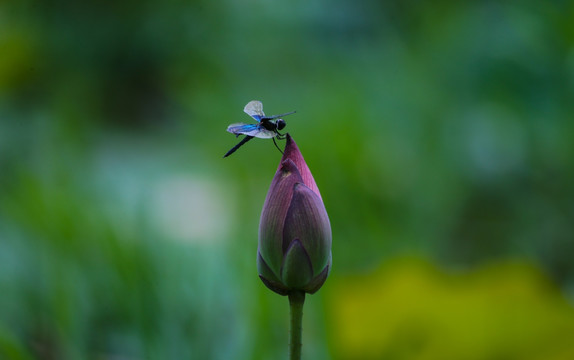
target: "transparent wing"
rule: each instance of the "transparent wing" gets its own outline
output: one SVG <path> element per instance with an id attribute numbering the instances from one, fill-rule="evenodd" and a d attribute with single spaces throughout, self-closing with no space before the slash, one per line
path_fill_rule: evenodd
<path id="1" fill-rule="evenodd" d="M 261 118 L 265 116 L 262 103 L 259 101 L 254 100 L 247 103 L 247 104 L 244 108 L 244 112 L 259 122 L 261 121 Z"/>
<path id="2" fill-rule="evenodd" d="M 240 134 L 261 138 L 272 138 L 276 136 L 276 133 L 265 129 L 260 127 L 256 124 L 250 124 L 238 123 L 236 124 L 232 124 L 228 126 L 227 131 L 236 135 L 242 135 Z"/>

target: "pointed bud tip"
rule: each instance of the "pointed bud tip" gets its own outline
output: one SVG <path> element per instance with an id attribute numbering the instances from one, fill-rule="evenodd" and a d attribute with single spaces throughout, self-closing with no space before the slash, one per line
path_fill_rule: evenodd
<path id="1" fill-rule="evenodd" d="M 297 145 L 288 132 L 286 135 L 286 143 L 283 156 L 280 162 L 278 170 L 282 169 L 283 163 L 287 160 L 291 160 L 295 165 L 299 171 L 303 180 L 303 183 L 319 196 L 321 199 L 321 195 L 309 168 L 306 163 Z"/>

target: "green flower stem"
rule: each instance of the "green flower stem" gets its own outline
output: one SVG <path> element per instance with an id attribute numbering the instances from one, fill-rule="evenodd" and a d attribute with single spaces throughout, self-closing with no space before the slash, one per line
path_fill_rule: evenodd
<path id="1" fill-rule="evenodd" d="M 305 292 L 301 291 L 293 291 L 288 294 L 290 309 L 290 337 L 289 346 L 290 360 L 301 360 L 302 334 L 302 326 L 303 308 L 305 297 Z"/>

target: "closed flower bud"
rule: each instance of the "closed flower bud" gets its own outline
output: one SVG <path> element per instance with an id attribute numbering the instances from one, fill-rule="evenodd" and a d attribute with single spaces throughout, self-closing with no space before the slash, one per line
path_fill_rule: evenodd
<path id="1" fill-rule="evenodd" d="M 297 146 L 287 133 L 287 140 L 284 154 L 272 182 L 264 204 L 260 220 L 258 254 L 257 263 L 259 276 L 267 287 L 283 296 L 293 291 L 303 291 L 311 294 L 317 291 L 325 281 L 331 268 L 331 247 L 332 237 L 329 219 L 316 183 Z"/>

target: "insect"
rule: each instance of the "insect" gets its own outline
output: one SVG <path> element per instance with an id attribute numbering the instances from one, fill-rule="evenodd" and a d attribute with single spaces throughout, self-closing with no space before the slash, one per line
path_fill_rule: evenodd
<path id="1" fill-rule="evenodd" d="M 235 146 L 224 155 L 224 158 L 232 154 L 240 147 L 255 137 L 260 138 L 271 138 L 278 149 L 282 152 L 277 145 L 274 138 L 283 139 L 284 135 L 279 133 L 286 125 L 285 121 L 279 117 L 281 117 L 295 113 L 295 111 L 278 115 L 268 116 L 264 115 L 262 102 L 254 100 L 248 103 L 244 108 L 244 112 L 250 116 L 258 122 L 257 124 L 234 123 L 228 126 L 227 131 L 237 136 L 242 135 L 246 136 Z"/>

